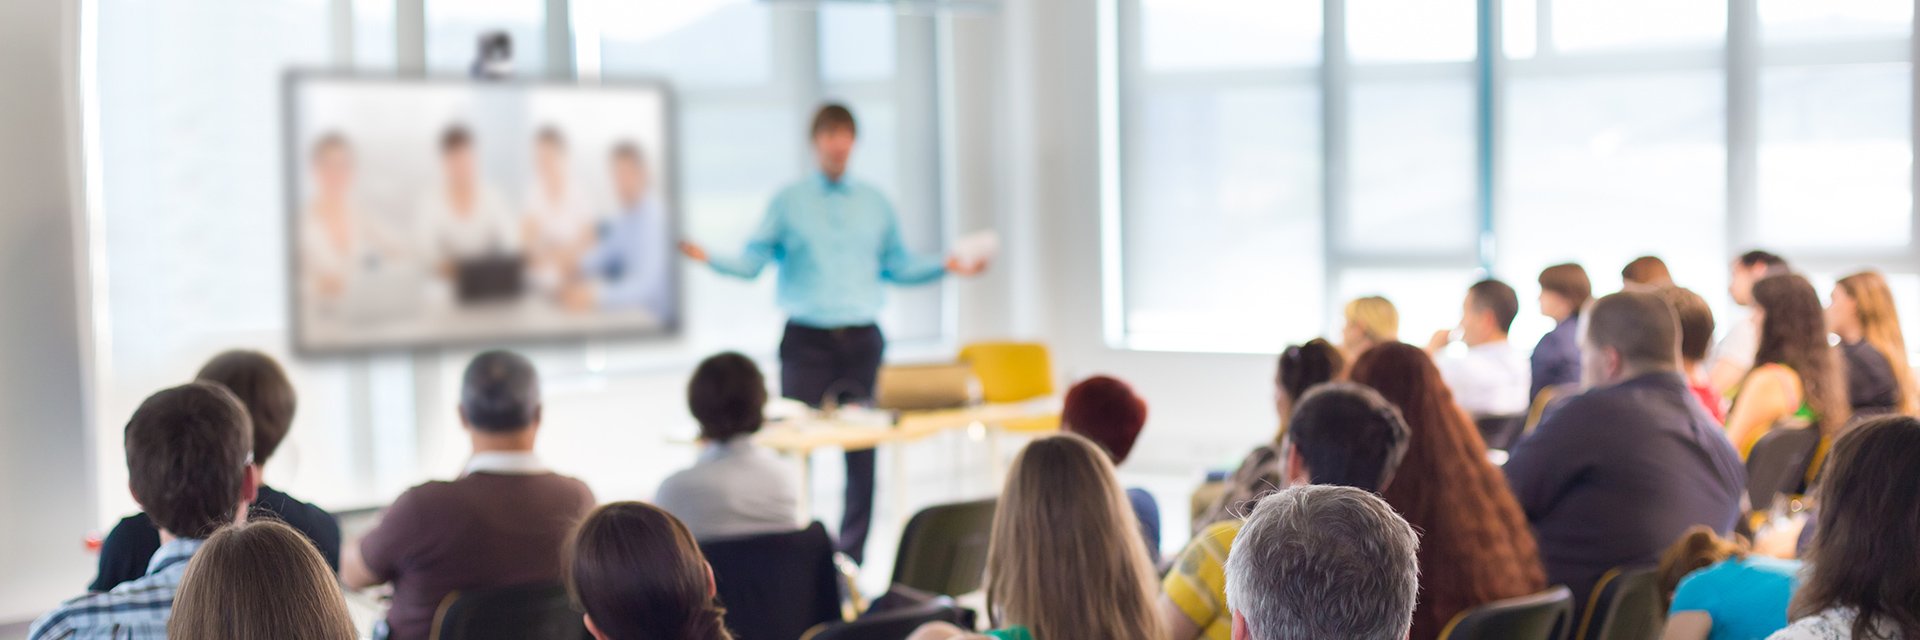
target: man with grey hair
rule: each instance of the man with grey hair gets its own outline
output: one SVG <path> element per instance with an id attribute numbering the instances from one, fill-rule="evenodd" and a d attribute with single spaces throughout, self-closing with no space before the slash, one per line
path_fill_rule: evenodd
<path id="1" fill-rule="evenodd" d="M 571 530 L 597 503 L 592 493 L 582 481 L 552 472 L 533 451 L 543 415 L 538 376 L 532 364 L 520 354 L 495 349 L 477 355 L 465 370 L 458 413 L 474 448 L 464 473 L 457 480 L 429 482 L 406 491 L 389 506 L 376 528 L 355 544 L 346 545 L 341 578 L 351 589 L 393 583 L 393 602 L 386 619 L 392 640 L 411 640 L 428 638 L 440 603 L 452 592 L 560 581 L 560 552 Z"/>
<path id="2" fill-rule="evenodd" d="M 1374 493 L 1352 487 L 1309 485 L 1291 488 L 1260 500 L 1243 526 L 1226 566 L 1227 600 L 1233 616 L 1233 640 L 1404 640 L 1410 631 L 1418 590 L 1418 538 L 1410 525 Z"/>
<path id="3" fill-rule="evenodd" d="M 1566 584 L 1573 590 L 1576 607 L 1584 603 L 1597 580 L 1611 568 L 1656 564 L 1667 547 L 1691 526 L 1706 525 L 1725 535 L 1734 526 L 1745 481 L 1744 467 L 1721 428 L 1697 401 L 1679 368 L 1679 323 L 1671 305 L 1658 293 L 1622 292 L 1599 299 L 1584 315 L 1579 339 L 1585 391 L 1548 411 L 1534 432 L 1515 447 L 1503 470 L 1534 531 L 1549 584 Z"/>

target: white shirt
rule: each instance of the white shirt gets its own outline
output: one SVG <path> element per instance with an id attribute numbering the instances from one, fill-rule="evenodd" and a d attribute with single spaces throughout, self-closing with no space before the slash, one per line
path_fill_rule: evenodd
<path id="1" fill-rule="evenodd" d="M 494 190 L 484 185 L 477 185 L 471 211 L 463 214 L 455 211 L 444 185 L 437 185 L 421 199 L 418 210 L 420 252 L 429 265 L 443 260 L 454 261 L 493 254 L 517 254 L 521 245 L 516 218 L 506 200 Z"/>
<path id="2" fill-rule="evenodd" d="M 1750 370 L 1754 366 L 1758 343 L 1757 330 L 1750 318 L 1750 311 L 1733 322 L 1726 334 L 1715 348 L 1709 360 L 1708 371 L 1723 363 L 1735 366 L 1742 371 Z"/>
<path id="3" fill-rule="evenodd" d="M 1816 615 L 1803 618 L 1793 623 L 1786 628 L 1769 636 L 1769 640 L 1855 640 L 1852 631 L 1857 612 L 1849 608 L 1835 608 L 1823 611 Z M 1879 624 L 1873 631 L 1876 638 L 1887 638 L 1893 640 L 1901 640 L 1901 636 L 1884 624 Z"/>
<path id="4" fill-rule="evenodd" d="M 1436 359 L 1436 363 L 1445 381 L 1452 391 L 1457 404 L 1475 417 L 1524 415 L 1529 409 L 1530 368 L 1528 360 L 1505 340 L 1469 347 L 1464 357 Z"/>
<path id="5" fill-rule="evenodd" d="M 543 475 L 551 472 L 550 468 L 544 463 L 538 455 L 530 451 L 488 451 L 476 452 L 471 456 L 462 476 L 478 473 L 486 473 L 500 475 Z"/>
<path id="6" fill-rule="evenodd" d="M 655 503 L 684 522 L 696 539 L 788 532 L 798 529 L 798 495 L 795 472 L 787 462 L 769 450 L 750 442 L 751 435 L 744 435 L 727 442 L 708 444 L 694 465 L 667 478 L 657 492 Z"/>

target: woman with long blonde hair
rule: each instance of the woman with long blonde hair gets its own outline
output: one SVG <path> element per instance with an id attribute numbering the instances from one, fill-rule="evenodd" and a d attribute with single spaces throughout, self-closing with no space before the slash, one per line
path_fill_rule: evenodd
<path id="1" fill-rule="evenodd" d="M 1848 374 L 1849 400 L 1855 413 L 1870 414 L 1892 412 L 1912 414 L 1916 411 L 1915 384 L 1890 287 L 1880 273 L 1868 269 L 1840 279 L 1832 291 L 1826 315 L 1830 330 L 1839 336 Z"/>
<path id="2" fill-rule="evenodd" d="M 302 533 L 276 520 L 259 520 L 225 527 L 213 534 L 192 556 L 174 598 L 167 630 L 168 637 L 202 640 L 353 640 L 358 637 L 337 581 L 312 543 Z"/>
<path id="3" fill-rule="evenodd" d="M 1071 640 L 1090 637 L 1106 640 L 1159 640 L 1161 625 L 1154 606 L 1155 576 L 1129 506 L 1105 453 L 1092 442 L 1071 433 L 1034 440 L 1016 456 L 996 511 L 988 555 L 987 608 L 995 629 L 986 636 L 1008 640 Z M 949 625 L 937 624 L 923 628 L 912 637 L 917 640 L 975 637 Z"/>

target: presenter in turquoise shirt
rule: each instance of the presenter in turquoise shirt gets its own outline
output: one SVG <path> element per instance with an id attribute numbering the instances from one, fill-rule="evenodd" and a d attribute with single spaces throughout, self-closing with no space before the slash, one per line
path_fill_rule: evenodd
<path id="1" fill-rule="evenodd" d="M 736 255 L 716 255 L 691 242 L 682 243 L 683 253 L 723 274 L 746 279 L 756 278 L 769 263 L 779 265 L 778 301 L 789 318 L 780 348 L 782 394 L 811 405 L 865 401 L 872 397 L 885 343 L 877 324 L 886 284 L 913 285 L 935 282 L 948 274 L 973 275 L 984 269 L 984 263 L 951 257 L 944 261 L 908 251 L 892 206 L 877 189 L 845 175 L 858 130 L 852 115 L 844 106 L 829 103 L 818 110 L 809 129 L 819 172 L 778 192 L 744 250 Z M 856 561 L 862 560 L 873 502 L 874 451 L 846 452 L 847 478 L 845 504 L 838 547 Z"/>

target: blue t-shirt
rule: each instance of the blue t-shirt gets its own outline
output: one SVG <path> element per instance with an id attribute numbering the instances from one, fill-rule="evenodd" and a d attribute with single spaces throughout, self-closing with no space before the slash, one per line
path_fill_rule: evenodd
<path id="1" fill-rule="evenodd" d="M 1751 556 L 1743 559 L 1729 559 L 1689 574 L 1678 585 L 1670 612 L 1699 611 L 1708 613 L 1713 621 L 1709 640 L 1763 640 L 1788 625 L 1787 609 L 1802 564 L 1798 561 Z"/>

